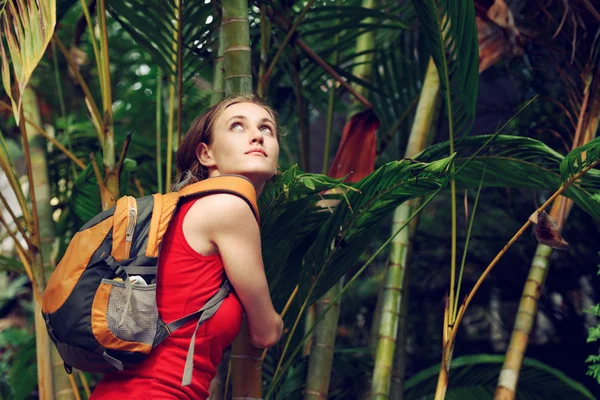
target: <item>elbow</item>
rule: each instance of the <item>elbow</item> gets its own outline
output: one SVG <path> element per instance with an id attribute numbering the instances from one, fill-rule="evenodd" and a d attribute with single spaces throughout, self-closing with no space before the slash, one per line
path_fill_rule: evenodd
<path id="1" fill-rule="evenodd" d="M 261 334 L 250 334 L 250 341 L 255 347 L 260 348 L 268 348 L 272 347 L 277 344 L 280 339 L 282 335 L 283 329 L 283 320 L 278 316 L 277 320 L 273 327 L 266 332 Z"/>
<path id="2" fill-rule="evenodd" d="M 279 338 L 275 338 L 274 336 L 269 337 L 265 336 L 257 337 L 259 336 L 251 336 L 250 339 L 252 345 L 258 348 L 268 348 L 272 347 L 278 342 Z"/>

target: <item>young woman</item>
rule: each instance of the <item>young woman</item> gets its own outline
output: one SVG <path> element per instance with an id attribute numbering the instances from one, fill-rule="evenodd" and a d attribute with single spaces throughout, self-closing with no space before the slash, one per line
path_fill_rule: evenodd
<path id="1" fill-rule="evenodd" d="M 180 385 L 188 348 L 196 323 L 191 322 L 176 331 L 152 351 L 147 359 L 135 369 L 107 374 L 94 391 L 91 399 L 207 399 L 210 382 L 215 375 L 224 349 L 229 346 L 238 333 L 244 312 L 247 319 L 251 342 L 258 348 L 272 347 L 282 337 L 283 321 L 273 307 L 269 292 L 262 259 L 259 228 L 251 209 L 243 199 L 231 194 L 213 194 L 184 202 L 177 211 L 164 238 L 159 261 L 157 300 L 160 317 L 168 323 L 197 310 L 220 288 L 224 271 L 233 289 L 215 314 L 200 327 L 196 335 L 192 383 L 184 388 Z M 276 173 L 279 148 L 276 116 L 273 110 L 255 98 L 242 96 L 223 100 L 199 116 L 183 139 L 176 156 L 179 179 L 177 190 L 203 179 L 226 174 L 235 174 L 247 177 L 253 184 L 259 196 L 268 179 Z"/>

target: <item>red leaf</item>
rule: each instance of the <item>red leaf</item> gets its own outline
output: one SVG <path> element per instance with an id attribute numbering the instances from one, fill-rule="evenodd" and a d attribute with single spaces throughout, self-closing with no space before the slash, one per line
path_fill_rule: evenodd
<path id="1" fill-rule="evenodd" d="M 339 178 L 349 174 L 346 181 L 350 183 L 358 182 L 363 178 L 374 171 L 376 156 L 376 132 L 380 124 L 379 120 L 372 109 L 368 109 L 354 115 L 346 124 L 344 128 L 342 138 L 337 152 L 331 165 L 328 175 L 335 178 Z"/>

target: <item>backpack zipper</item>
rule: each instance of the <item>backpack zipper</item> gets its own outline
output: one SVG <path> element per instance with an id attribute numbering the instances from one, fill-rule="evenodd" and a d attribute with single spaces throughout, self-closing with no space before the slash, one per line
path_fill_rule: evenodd
<path id="1" fill-rule="evenodd" d="M 136 202 L 133 197 L 128 197 L 128 221 L 126 230 L 125 247 L 125 252 L 128 258 L 130 257 L 130 254 L 133 237 L 134 230 L 136 225 L 137 215 L 137 211 Z"/>

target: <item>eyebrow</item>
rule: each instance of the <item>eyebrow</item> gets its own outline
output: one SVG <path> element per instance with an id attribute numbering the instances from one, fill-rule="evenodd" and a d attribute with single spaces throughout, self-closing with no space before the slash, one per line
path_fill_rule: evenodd
<path id="1" fill-rule="evenodd" d="M 236 116 L 232 116 L 229 120 L 228 118 L 227 124 L 228 124 L 233 120 L 237 119 L 248 120 L 248 118 L 242 115 L 234 115 Z M 267 122 L 268 122 L 274 125 L 274 121 L 272 119 L 265 117 L 259 121 L 260 123 Z"/>

